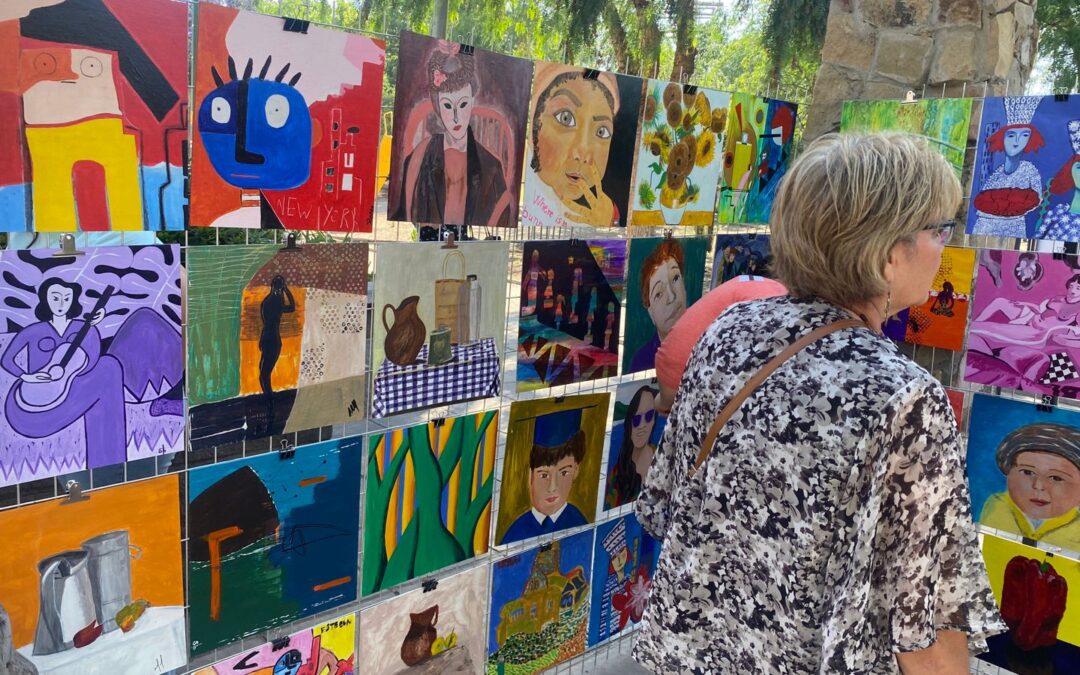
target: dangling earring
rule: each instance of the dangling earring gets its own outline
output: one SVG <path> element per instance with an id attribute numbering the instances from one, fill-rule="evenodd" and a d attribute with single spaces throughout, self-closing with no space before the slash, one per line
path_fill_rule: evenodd
<path id="1" fill-rule="evenodd" d="M 887 323 L 890 319 L 891 299 L 891 288 L 889 288 L 887 292 L 887 298 L 885 308 L 884 318 L 883 323 Z"/>

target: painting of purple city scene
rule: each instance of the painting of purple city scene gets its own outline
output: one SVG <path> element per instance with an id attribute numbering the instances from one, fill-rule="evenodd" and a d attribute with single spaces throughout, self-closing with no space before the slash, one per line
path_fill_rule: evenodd
<path id="1" fill-rule="evenodd" d="M 979 257 L 973 306 L 969 328 L 964 379 L 970 382 L 1019 390 L 1040 395 L 1080 398 L 1080 282 L 1080 264 L 1075 256 L 1013 251 L 982 250 Z"/>
<path id="2" fill-rule="evenodd" d="M 45 249 L 0 252 L 0 398 L 4 409 L 0 419 L 0 486 L 181 451 L 183 446 L 184 416 L 183 384 L 184 366 L 181 332 L 181 266 L 177 246 L 86 248 L 81 256 L 57 257 Z"/>
<path id="3" fill-rule="evenodd" d="M 527 241 L 524 246 L 517 355 L 517 390 L 525 391 L 616 376 L 618 369 L 619 334 L 627 251 L 627 240 Z"/>

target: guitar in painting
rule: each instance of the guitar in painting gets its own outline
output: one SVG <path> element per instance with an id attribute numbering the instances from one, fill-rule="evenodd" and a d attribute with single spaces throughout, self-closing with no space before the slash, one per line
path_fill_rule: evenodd
<path id="1" fill-rule="evenodd" d="M 74 378 L 87 370 L 91 359 L 83 348 L 83 344 L 91 328 L 96 322 L 95 317 L 103 316 L 107 302 L 115 291 L 114 286 L 106 286 L 90 312 L 84 315 L 82 323 L 71 342 L 63 342 L 54 350 L 47 365 L 37 372 L 25 374 L 16 390 L 16 399 L 20 407 L 29 412 L 40 412 L 54 409 L 67 399 Z"/>

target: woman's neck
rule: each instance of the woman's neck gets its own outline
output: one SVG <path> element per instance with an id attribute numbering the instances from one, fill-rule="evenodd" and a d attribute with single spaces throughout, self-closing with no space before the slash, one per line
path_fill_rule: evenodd
<path id="1" fill-rule="evenodd" d="M 847 310 L 863 321 L 872 330 L 877 333 L 882 333 L 882 327 L 887 321 L 889 317 L 885 314 L 886 311 L 887 299 L 884 297 L 869 300 L 859 303 L 855 303 L 843 306 Z"/>
<path id="2" fill-rule="evenodd" d="M 58 333 L 62 334 L 71 323 L 71 319 L 65 316 L 54 316 L 50 321 L 51 325 L 56 329 Z"/>
<path id="3" fill-rule="evenodd" d="M 467 144 L 468 134 L 465 135 L 459 140 L 452 139 L 449 133 L 443 133 L 443 141 L 444 149 L 451 149 L 461 151 L 465 151 Z"/>
<path id="4" fill-rule="evenodd" d="M 1007 174 L 1011 174 L 1019 167 L 1021 160 L 1020 155 L 1013 156 L 1009 155 L 1006 155 L 1004 165 L 1004 169 Z"/>
<path id="5" fill-rule="evenodd" d="M 1073 199 L 1071 203 L 1070 210 L 1071 213 L 1080 215 L 1080 186 L 1074 190 Z"/>

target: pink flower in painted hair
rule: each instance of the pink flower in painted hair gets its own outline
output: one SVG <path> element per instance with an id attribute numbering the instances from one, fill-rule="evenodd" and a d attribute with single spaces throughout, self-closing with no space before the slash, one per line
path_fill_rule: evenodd
<path id="1" fill-rule="evenodd" d="M 436 88 L 440 86 L 446 81 L 447 77 L 440 69 L 435 69 L 433 73 L 433 84 Z"/>

